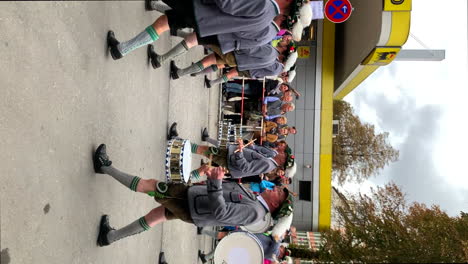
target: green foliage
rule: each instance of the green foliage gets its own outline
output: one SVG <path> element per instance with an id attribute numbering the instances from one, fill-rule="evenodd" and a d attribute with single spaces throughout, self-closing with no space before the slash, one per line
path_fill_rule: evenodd
<path id="1" fill-rule="evenodd" d="M 317 252 L 315 251 L 313 251 L 307 247 L 303 245 L 295 244 L 289 244 L 288 249 L 291 250 L 291 254 L 290 256 L 294 258 L 299 258 L 303 260 L 309 260 L 318 259 L 319 257 Z"/>
<path id="2" fill-rule="evenodd" d="M 388 141 L 388 132 L 376 134 L 374 125 L 361 122 L 358 116 L 355 115 L 350 104 L 341 100 L 334 100 L 333 111 L 334 119 L 340 121 L 339 128 L 339 133 L 333 140 L 333 177 L 341 184 L 352 181 L 361 182 L 376 174 L 387 165 L 398 160 L 399 152 L 392 147 Z"/>
<path id="3" fill-rule="evenodd" d="M 400 189 L 394 184 L 389 184 L 384 187 L 379 187 L 368 196 L 362 194 L 349 197 L 345 206 L 336 208 L 340 227 L 336 230 L 331 230 L 323 234 L 324 243 L 318 255 L 322 261 L 345 262 L 384 263 L 468 263 L 468 216 L 464 212 L 458 217 L 450 217 L 437 206 L 427 208 L 424 204 L 414 203 L 408 206 Z"/>

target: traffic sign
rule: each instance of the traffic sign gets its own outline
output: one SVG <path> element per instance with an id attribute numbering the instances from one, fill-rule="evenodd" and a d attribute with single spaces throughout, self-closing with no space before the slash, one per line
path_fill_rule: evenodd
<path id="1" fill-rule="evenodd" d="M 353 10 L 352 6 L 349 0 L 329 0 L 325 5 L 325 15 L 328 20 L 334 23 L 341 23 L 346 21 L 350 16 Z"/>

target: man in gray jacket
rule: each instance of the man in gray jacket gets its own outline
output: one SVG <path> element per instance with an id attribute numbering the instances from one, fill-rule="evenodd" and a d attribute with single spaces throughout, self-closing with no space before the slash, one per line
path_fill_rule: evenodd
<path id="1" fill-rule="evenodd" d="M 157 40 L 162 33 L 171 30 L 171 35 L 176 35 L 176 30 L 188 27 L 194 28 L 197 38 L 197 44 L 215 44 L 215 40 L 224 42 L 224 40 L 219 40 L 216 35 L 225 37 L 226 41 L 230 41 L 233 37 L 228 35 L 234 33 L 241 37 L 249 35 L 256 31 L 264 31 L 270 24 L 277 15 L 289 13 L 292 0 L 258 0 L 254 1 L 248 0 L 163 0 L 171 9 L 166 11 L 165 15 L 161 16 L 151 25 L 131 40 L 120 43 L 115 37 L 113 32 L 109 30 L 108 37 L 108 42 L 113 59 L 119 59 L 135 49 L 151 43 Z M 226 52 L 237 47 L 232 44 L 230 48 L 226 46 Z"/>
<path id="2" fill-rule="evenodd" d="M 99 246 L 106 246 L 122 238 L 140 233 L 168 220 L 177 219 L 200 226 L 231 226 L 252 224 L 261 219 L 269 212 L 273 214 L 288 201 L 289 193 L 286 188 L 278 188 L 264 192 L 260 196 L 256 196 L 241 185 L 233 182 L 223 183 L 224 171 L 221 167 L 211 168 L 206 171 L 207 179 L 207 185 L 195 185 L 190 187 L 180 183 L 169 183 L 159 182 L 153 179 L 142 179 L 137 176 L 130 175 L 113 167 L 106 150 L 106 145 L 102 144 L 96 149 L 93 158 L 93 164 L 96 173 L 109 175 L 133 191 L 145 193 L 155 197 L 155 200 L 162 205 L 155 208 L 147 214 L 126 226 L 116 230 L 110 227 L 109 218 L 106 214 L 101 217 L 99 234 L 97 242 Z"/>

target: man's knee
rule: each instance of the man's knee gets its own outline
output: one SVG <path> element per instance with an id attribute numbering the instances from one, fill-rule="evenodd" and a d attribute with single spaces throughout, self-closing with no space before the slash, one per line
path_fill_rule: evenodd
<path id="1" fill-rule="evenodd" d="M 158 181 L 154 179 L 141 179 L 138 183 L 137 188 L 137 192 L 148 192 L 155 191 L 156 189 L 156 185 Z"/>

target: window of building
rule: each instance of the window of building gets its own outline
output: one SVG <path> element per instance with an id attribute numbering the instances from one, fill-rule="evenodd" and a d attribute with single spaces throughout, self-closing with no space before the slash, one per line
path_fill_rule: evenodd
<path id="1" fill-rule="evenodd" d="M 299 198 L 300 200 L 311 201 L 311 181 L 299 181 Z"/>

